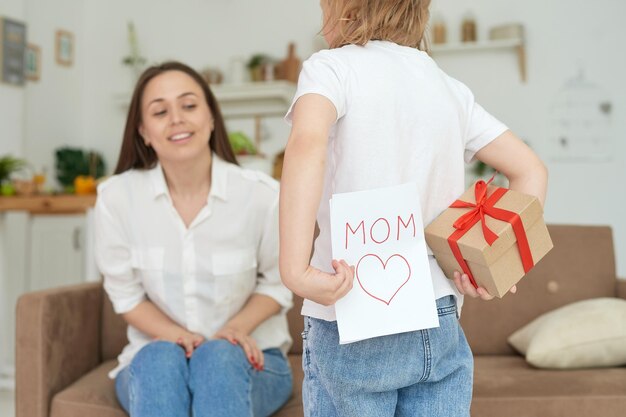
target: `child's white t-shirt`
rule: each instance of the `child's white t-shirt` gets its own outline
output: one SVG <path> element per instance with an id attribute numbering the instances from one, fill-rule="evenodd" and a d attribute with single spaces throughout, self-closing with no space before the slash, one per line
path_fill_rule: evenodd
<path id="1" fill-rule="evenodd" d="M 424 224 L 427 225 L 465 191 L 465 174 L 464 163 L 472 160 L 476 152 L 506 131 L 507 127 L 492 116 L 477 104 L 471 91 L 463 84 L 445 74 L 425 52 L 386 41 L 370 41 L 364 46 L 350 45 L 316 53 L 304 62 L 293 103 L 286 116 L 287 123 L 291 123 L 293 107 L 298 99 L 305 94 L 319 94 L 329 99 L 336 108 L 337 118 L 329 137 L 323 193 L 317 215 L 320 233 L 315 242 L 311 265 L 325 272 L 333 273 L 332 260 L 329 200 L 333 194 L 386 187 L 412 182 L 418 182 Z M 463 297 L 457 292 L 453 282 L 447 279 L 429 251 L 430 266 L 436 299 L 448 295 L 456 295 L 460 307 Z M 334 306 L 323 306 L 305 299 L 301 314 L 330 321 L 336 320 Z"/>

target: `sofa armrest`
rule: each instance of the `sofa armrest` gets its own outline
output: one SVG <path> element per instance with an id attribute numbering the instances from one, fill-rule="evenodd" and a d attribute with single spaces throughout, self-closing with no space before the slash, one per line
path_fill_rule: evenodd
<path id="1" fill-rule="evenodd" d="M 617 295 L 619 298 L 626 299 L 626 279 L 618 278 L 617 283 Z"/>
<path id="2" fill-rule="evenodd" d="M 53 396 L 100 363 L 100 329 L 102 298 L 102 283 L 90 283 L 23 294 L 17 302 L 16 323 L 16 417 L 48 417 Z"/>

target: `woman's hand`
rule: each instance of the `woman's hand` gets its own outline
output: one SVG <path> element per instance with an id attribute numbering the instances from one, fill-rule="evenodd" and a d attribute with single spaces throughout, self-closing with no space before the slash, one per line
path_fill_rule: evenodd
<path id="1" fill-rule="evenodd" d="M 347 294 L 352 289 L 355 271 L 354 267 L 349 266 L 344 260 L 338 261 L 333 259 L 332 264 L 336 274 L 331 274 L 323 272 L 315 268 L 308 266 L 303 275 L 299 277 L 294 277 L 294 281 L 287 285 L 291 290 L 302 297 L 326 306 L 332 305 Z"/>
<path id="2" fill-rule="evenodd" d="M 172 342 L 177 344 L 185 350 L 185 354 L 188 359 L 192 356 L 194 350 L 204 341 L 204 337 L 202 335 L 183 330 L 164 337 L 158 337 L 154 340 L 164 340 Z"/>
<path id="3" fill-rule="evenodd" d="M 255 340 L 251 336 L 236 328 L 227 325 L 214 334 L 213 338 L 228 340 L 231 344 L 241 346 L 248 360 L 256 370 L 261 371 L 264 369 L 264 359 L 263 352 L 258 347 Z"/>
<path id="4" fill-rule="evenodd" d="M 490 295 L 486 289 L 482 287 L 475 288 L 472 284 L 467 274 L 462 274 L 455 270 L 453 280 L 458 290 L 461 294 L 468 295 L 473 298 L 479 297 L 484 300 L 492 300 L 495 296 Z M 516 293 L 517 289 L 515 285 L 508 291 L 511 293 Z"/>

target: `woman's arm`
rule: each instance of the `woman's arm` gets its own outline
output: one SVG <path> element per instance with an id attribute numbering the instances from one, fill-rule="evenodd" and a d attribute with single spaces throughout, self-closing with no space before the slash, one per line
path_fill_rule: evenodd
<path id="1" fill-rule="evenodd" d="M 280 207 L 280 270 L 283 283 L 295 293 L 303 297 L 324 305 L 332 305 L 351 289 L 354 275 L 353 270 L 343 261 L 333 261 L 334 274 L 324 273 L 311 267 L 309 262 L 314 233 L 316 213 L 321 199 L 325 169 L 328 136 L 337 114 L 334 105 L 325 97 L 315 94 L 306 94 L 298 99 L 293 111 L 293 124 L 286 149 L 281 180 Z"/>
<path id="2" fill-rule="evenodd" d="M 255 341 L 250 335 L 262 322 L 279 313 L 281 309 L 281 305 L 268 295 L 253 293 L 242 309 L 227 322 L 214 336 L 216 338 L 222 338 L 227 340 L 234 344 L 239 344 L 242 348 L 251 364 L 258 370 L 262 370 L 264 365 L 264 359 L 262 351 L 258 347 Z"/>
<path id="3" fill-rule="evenodd" d="M 149 300 L 144 300 L 131 310 L 121 315 L 126 322 L 136 328 L 140 331 L 156 339 L 170 341 L 179 344 L 185 349 L 187 357 L 191 356 L 195 348 L 201 344 L 204 339 L 201 335 L 193 333 L 176 323 Z"/>

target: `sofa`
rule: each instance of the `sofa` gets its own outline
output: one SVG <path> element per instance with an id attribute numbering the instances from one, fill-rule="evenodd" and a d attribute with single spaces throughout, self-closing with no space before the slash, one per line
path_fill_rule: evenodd
<path id="1" fill-rule="evenodd" d="M 617 280 L 611 228 L 595 226 L 549 226 L 555 247 L 519 285 L 517 294 L 487 302 L 467 298 L 460 319 L 475 356 L 475 373 L 472 417 L 523 417 L 582 416 L 623 417 L 626 413 L 626 367 L 574 370 L 546 370 L 533 368 L 506 343 L 509 335 L 541 314 L 575 301 L 598 297 L 620 297 L 626 299 L 626 281 Z M 113 382 L 105 374 L 117 364 L 115 358 L 126 342 L 124 322 L 114 313 L 100 283 L 90 283 L 75 286 L 46 290 L 22 295 L 17 306 L 16 371 L 16 417 L 125 417 L 115 397 Z M 302 344 L 301 340 L 302 320 L 299 314 L 301 299 L 296 299 L 295 306 L 289 313 L 290 331 L 295 342 L 288 355 L 294 374 L 293 397 L 274 417 L 303 416 L 300 388 L 303 376 L 301 365 Z"/>

